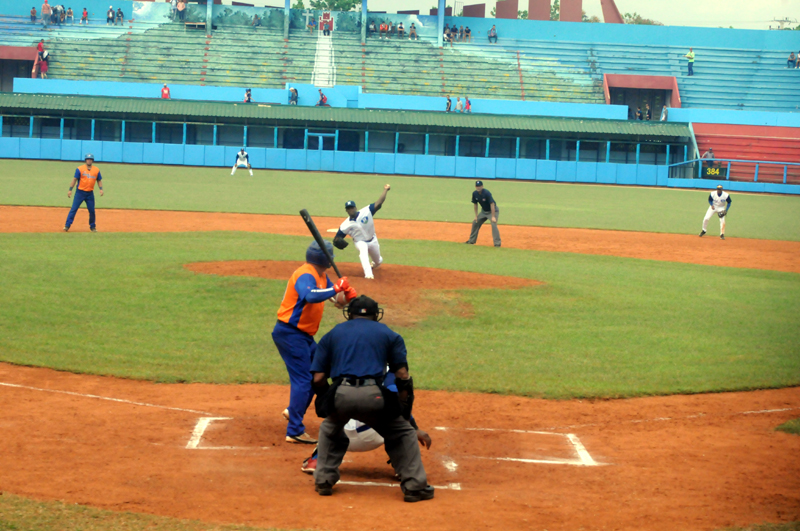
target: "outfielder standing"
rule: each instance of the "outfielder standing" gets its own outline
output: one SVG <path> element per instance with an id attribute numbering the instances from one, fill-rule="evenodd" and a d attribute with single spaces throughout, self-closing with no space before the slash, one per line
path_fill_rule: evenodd
<path id="1" fill-rule="evenodd" d="M 344 292 L 348 301 L 356 297 L 356 292 L 349 284 L 346 277 L 341 277 L 334 285 L 324 272 L 332 266 L 327 256 L 316 242 L 312 242 L 306 250 L 306 263 L 299 267 L 290 277 L 284 296 L 277 314 L 278 319 L 272 333 L 273 340 L 286 366 L 290 380 L 290 397 L 289 406 L 284 415 L 288 422 L 285 442 L 294 443 L 315 444 L 317 440 L 305 433 L 303 418 L 313 396 L 310 367 L 316 351 L 317 345 L 313 337 L 318 330 L 324 310 L 324 302 L 340 292 Z M 325 241 L 328 252 L 333 256 L 333 246 Z"/>
<path id="2" fill-rule="evenodd" d="M 78 167 L 75 171 L 74 177 L 69 189 L 67 197 L 71 197 L 74 186 L 78 184 L 74 199 L 63 230 L 68 232 L 74 220 L 76 213 L 84 201 L 89 212 L 89 223 L 91 232 L 96 232 L 95 201 L 93 190 L 96 183 L 102 196 L 104 192 L 101 184 L 102 178 L 98 167 L 93 165 L 94 159 L 93 154 L 85 154 L 85 164 Z"/>
<path id="3" fill-rule="evenodd" d="M 706 234 L 709 221 L 716 213 L 720 219 L 720 237 L 723 241 L 725 237 L 726 216 L 732 201 L 728 193 L 723 191 L 723 186 L 718 184 L 716 193 L 712 192 L 708 198 L 709 207 L 703 221 L 702 229 L 699 235 L 701 238 Z"/>
<path id="4" fill-rule="evenodd" d="M 238 167 L 244 167 L 248 168 L 250 175 L 253 176 L 253 174 L 249 160 L 249 156 L 243 147 L 237 154 L 235 162 L 233 166 L 231 175 L 233 176 Z"/>
<path id="5" fill-rule="evenodd" d="M 373 216 L 382 206 L 391 187 L 386 183 L 383 193 L 376 202 L 358 210 L 354 201 L 347 201 L 345 207 L 349 217 L 341 225 L 333 241 L 334 246 L 343 250 L 348 244 L 344 239 L 347 235 L 351 236 L 357 249 L 366 279 L 374 279 L 373 268 L 379 267 L 383 261 L 380 252 L 380 247 L 378 239 L 375 233 Z"/>

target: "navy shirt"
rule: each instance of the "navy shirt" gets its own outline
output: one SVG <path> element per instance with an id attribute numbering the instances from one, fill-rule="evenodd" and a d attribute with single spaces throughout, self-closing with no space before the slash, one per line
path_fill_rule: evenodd
<path id="1" fill-rule="evenodd" d="M 364 377 L 380 377 L 384 375 L 387 364 L 392 368 L 406 364 L 407 352 L 403 338 L 382 323 L 363 318 L 356 318 L 337 325 L 321 338 L 318 344 L 311 366 L 311 372 L 328 373 L 332 379 L 342 376 L 363 378 Z"/>
<path id="2" fill-rule="evenodd" d="M 490 205 L 495 202 L 495 209 L 498 210 L 497 205 L 493 198 L 491 193 L 485 188 L 480 192 L 476 191 L 478 190 L 473 191 L 472 198 L 472 203 L 475 204 L 479 203 L 483 211 L 488 212 L 492 211 Z"/>

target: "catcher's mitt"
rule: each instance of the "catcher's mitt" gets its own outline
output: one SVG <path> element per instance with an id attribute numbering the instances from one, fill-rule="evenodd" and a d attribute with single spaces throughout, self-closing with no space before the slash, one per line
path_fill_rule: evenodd
<path id="1" fill-rule="evenodd" d="M 722 211 L 718 212 L 718 217 L 720 218 L 724 218 L 726 216 L 727 212 L 725 211 Z"/>
<path id="2" fill-rule="evenodd" d="M 340 237 L 337 237 L 333 239 L 333 245 L 337 248 L 341 250 L 345 249 L 348 245 L 349 245 L 347 241 Z"/>

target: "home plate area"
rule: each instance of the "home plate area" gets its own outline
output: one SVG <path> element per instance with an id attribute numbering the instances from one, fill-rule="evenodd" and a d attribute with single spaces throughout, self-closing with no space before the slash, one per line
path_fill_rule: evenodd
<path id="1" fill-rule="evenodd" d="M 471 477 L 496 475 L 499 483 L 502 478 L 514 481 L 514 470 L 519 470 L 522 476 L 530 475 L 530 467 L 545 466 L 596 467 L 604 464 L 595 460 L 575 434 L 506 429 L 445 427 L 439 426 L 429 431 L 434 443 L 430 450 L 422 449 L 425 466 L 432 483 L 436 488 L 458 491 L 469 487 Z M 264 439 L 265 427 L 253 418 L 199 417 L 186 445 L 187 450 L 247 451 L 282 450 L 269 445 Z M 399 487 L 384 450 L 362 453 L 349 452 L 341 465 L 341 484 L 368 487 Z M 298 471 L 305 455 L 301 452 L 297 460 Z M 314 446 L 309 445 L 306 453 L 310 456 Z"/>

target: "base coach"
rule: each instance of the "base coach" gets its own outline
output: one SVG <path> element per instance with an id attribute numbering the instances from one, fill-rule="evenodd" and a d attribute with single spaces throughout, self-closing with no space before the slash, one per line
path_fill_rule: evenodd
<path id="1" fill-rule="evenodd" d="M 325 419 L 320 426 L 317 465 L 314 476 L 316 491 L 323 496 L 329 496 L 340 477 L 339 468 L 350 442 L 343 429 L 351 418 L 369 425 L 384 438 L 384 447 L 399 478 L 405 502 L 414 502 L 433 499 L 435 489 L 428 484 L 419 449 L 416 431 L 409 422 L 414 397 L 412 380 L 408 370 L 406 346 L 402 337 L 380 322 L 384 312 L 375 301 L 365 296 L 359 296 L 351 301 L 345 311 L 347 321 L 336 326 L 320 340 L 311 367 L 314 388 L 317 398 L 315 404 L 318 415 Z M 389 391 L 383 384 L 387 366 L 396 376 L 397 393 Z M 334 384 L 328 383 L 329 375 Z"/>

